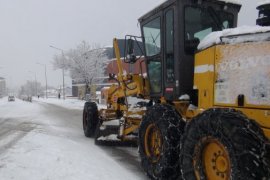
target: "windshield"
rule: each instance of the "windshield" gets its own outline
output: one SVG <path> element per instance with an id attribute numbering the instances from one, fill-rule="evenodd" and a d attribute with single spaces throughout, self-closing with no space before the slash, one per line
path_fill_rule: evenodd
<path id="1" fill-rule="evenodd" d="M 203 8 L 199 7 L 187 6 L 185 9 L 185 39 L 186 43 L 188 41 L 197 42 L 197 44 L 205 37 L 209 34 L 214 31 L 219 31 L 227 28 L 231 28 L 233 27 L 234 17 L 232 14 L 222 11 L 218 11 L 211 7 Z"/>
<path id="2" fill-rule="evenodd" d="M 143 26 L 143 32 L 145 40 L 145 44 L 146 54 L 148 56 L 152 56 L 156 55 L 160 53 L 161 42 L 160 31 L 161 27 L 160 26 L 160 17 L 157 18 L 151 21 Z"/>

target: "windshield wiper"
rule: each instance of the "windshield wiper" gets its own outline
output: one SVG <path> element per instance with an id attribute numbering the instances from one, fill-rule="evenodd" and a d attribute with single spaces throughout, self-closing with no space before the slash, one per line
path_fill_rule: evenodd
<path id="1" fill-rule="evenodd" d="M 219 29 L 220 30 L 226 29 L 223 24 L 219 16 L 213 8 L 214 7 L 209 7 L 207 8 L 209 13 L 211 17 L 215 23 L 216 25 Z"/>
<path id="2" fill-rule="evenodd" d="M 154 43 L 157 48 L 157 46 L 156 41 L 159 36 L 160 32 L 159 35 L 158 33 L 155 39 L 152 34 L 153 33 L 150 33 L 153 43 L 153 45 Z"/>

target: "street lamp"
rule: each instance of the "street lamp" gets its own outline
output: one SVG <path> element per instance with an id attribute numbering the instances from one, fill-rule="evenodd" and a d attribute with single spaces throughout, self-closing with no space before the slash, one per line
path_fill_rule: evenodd
<path id="1" fill-rule="evenodd" d="M 36 73 L 31 71 L 27 71 L 30 73 L 34 74 L 35 76 L 35 89 L 36 93 L 35 93 L 37 97 L 37 82 Z"/>
<path id="2" fill-rule="evenodd" d="M 47 75 L 46 68 L 46 64 L 36 63 L 37 64 L 41 65 L 45 67 L 45 75 L 46 89 L 46 100 L 48 98 L 47 91 Z"/>
<path id="3" fill-rule="evenodd" d="M 63 60 L 63 66 L 62 70 L 63 78 L 63 98 L 65 101 L 65 85 L 64 81 L 65 83 L 64 77 L 64 58 Z M 51 45 L 48 47 L 50 47 L 57 50 L 61 51 L 63 59 L 65 56 L 64 55 L 64 50 Z"/>

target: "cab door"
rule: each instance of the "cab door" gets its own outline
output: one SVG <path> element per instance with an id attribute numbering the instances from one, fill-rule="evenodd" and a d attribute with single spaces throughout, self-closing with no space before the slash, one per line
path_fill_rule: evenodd
<path id="1" fill-rule="evenodd" d="M 142 29 L 144 40 L 145 51 L 146 57 L 147 73 L 148 79 L 149 77 L 150 87 L 151 91 L 150 92 L 151 97 L 161 97 L 163 93 L 163 73 L 162 50 L 163 52 L 162 45 L 163 41 L 162 40 L 162 19 L 163 21 L 162 13 L 158 13 L 152 17 L 142 25 Z"/>
<path id="2" fill-rule="evenodd" d="M 175 13 L 174 7 L 173 5 L 168 8 L 167 8 L 163 11 L 164 21 L 164 37 L 163 60 L 164 78 L 163 76 L 164 88 L 164 96 L 169 100 L 173 100 L 173 99 L 175 92 L 175 70 L 176 64 L 175 57 L 176 59 L 175 50 L 175 42 L 174 44 L 175 38 L 175 19 L 174 21 Z"/>
<path id="3" fill-rule="evenodd" d="M 175 6 L 171 5 L 152 17 L 142 25 L 142 31 L 144 39 L 145 51 L 146 56 L 147 72 L 150 84 L 150 89 L 151 97 L 171 96 L 173 95 L 175 80 L 174 74 L 175 70 L 174 59 L 175 58 L 174 51 L 174 7 Z"/>

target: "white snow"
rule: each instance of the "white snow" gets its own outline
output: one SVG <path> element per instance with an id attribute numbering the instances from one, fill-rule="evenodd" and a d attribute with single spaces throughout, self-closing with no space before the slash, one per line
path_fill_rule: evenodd
<path id="1" fill-rule="evenodd" d="M 98 138 L 98 140 L 107 141 L 120 141 L 117 137 L 117 135 L 116 134 L 112 134 L 107 136 L 102 136 Z"/>
<path id="2" fill-rule="evenodd" d="M 260 0 L 257 5 L 258 6 L 269 4 L 270 4 L 270 0 Z"/>
<path id="3" fill-rule="evenodd" d="M 179 98 L 179 100 L 190 100 L 190 96 L 187 94 L 183 94 L 185 95 L 181 95 Z"/>
<path id="4" fill-rule="evenodd" d="M 71 120 L 66 119 L 62 120 L 56 115 L 44 110 L 44 103 L 66 107 L 73 111 L 82 108 L 84 102 L 74 99 L 59 100 L 57 99 L 44 99 L 34 100 L 33 103 L 22 101 L 16 98 L 15 102 L 8 102 L 6 97 L 0 100 L 0 180 L 57 180 L 61 179 L 70 180 L 82 180 L 86 179 L 97 180 L 126 180 L 127 178 L 133 180 L 145 178 L 139 174 L 126 164 L 123 164 L 120 155 L 112 154 L 112 150 L 104 150 L 105 148 L 94 145 L 93 139 L 85 138 L 81 128 L 75 128 L 70 124 Z M 127 152 L 136 157 L 137 149 L 129 148 Z M 8 133 L 4 137 L 2 133 Z"/>
<path id="5" fill-rule="evenodd" d="M 202 50 L 207 48 L 216 44 L 220 44 L 221 42 L 221 37 L 231 36 L 234 35 L 253 34 L 257 33 L 266 32 L 270 31 L 270 27 L 252 26 L 241 26 L 241 27 L 229 29 L 226 29 L 222 31 L 219 31 L 213 32 L 208 35 L 202 40 L 198 46 L 198 50 Z M 232 43 L 234 43 L 245 42 L 246 40 L 251 41 L 258 41 L 257 36 L 255 40 L 254 36 L 247 36 L 245 37 L 250 39 L 241 38 L 236 41 L 232 41 Z M 227 43 L 228 43 L 231 41 L 229 38 Z M 263 38 L 265 38 L 264 36 Z M 266 38 L 268 38 L 267 36 Z"/>
<path id="6" fill-rule="evenodd" d="M 84 103 L 87 101 L 76 99 L 78 98 L 66 98 L 64 101 L 63 99 L 51 98 L 45 99 L 47 98 L 33 98 L 33 101 L 43 102 L 44 103 L 51 104 L 66 108 L 71 109 L 75 109 L 82 110 L 84 107 Z M 130 106 L 130 111 L 137 111 L 144 110 L 147 108 L 143 108 L 133 107 L 135 106 L 137 102 L 148 102 L 148 100 L 140 99 L 139 99 L 135 97 L 128 97 L 128 102 Z M 104 104 L 97 104 L 98 108 L 101 109 L 107 109 L 107 106 Z"/>
<path id="7" fill-rule="evenodd" d="M 54 98 L 50 98 L 46 99 L 47 98 L 42 98 L 36 99 L 38 98 L 33 98 L 34 101 L 44 102 L 45 103 L 57 105 L 63 107 L 70 109 L 83 109 L 85 101 L 76 99 L 70 99 L 66 98 L 65 100 L 61 99 Z"/>
<path id="8" fill-rule="evenodd" d="M 52 104 L 66 108 L 71 109 L 75 109 L 82 110 L 84 107 L 84 103 L 87 101 L 76 99 L 78 98 L 66 98 L 64 101 L 63 99 L 51 98 L 45 99 L 47 98 L 33 98 L 34 101 L 43 102 L 48 104 Z M 98 104 L 99 109 L 100 108 L 105 108 L 106 110 L 106 105 L 102 104 Z"/>

